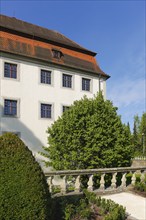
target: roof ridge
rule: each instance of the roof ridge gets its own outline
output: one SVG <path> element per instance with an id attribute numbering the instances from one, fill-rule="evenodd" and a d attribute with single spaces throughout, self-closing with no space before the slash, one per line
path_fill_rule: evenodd
<path id="1" fill-rule="evenodd" d="M 2 27 L 7 28 L 20 33 L 26 34 L 33 35 L 42 39 L 50 41 L 55 43 L 55 42 L 70 48 L 71 50 L 72 48 L 75 50 L 80 51 L 87 54 L 94 56 L 96 55 L 96 53 L 83 47 L 61 33 L 57 31 L 49 29 L 45 27 L 44 27 L 24 21 L 14 17 L 10 17 L 5 15 L 0 14 L 0 23 Z M 59 36 L 56 36 L 57 35 Z"/>

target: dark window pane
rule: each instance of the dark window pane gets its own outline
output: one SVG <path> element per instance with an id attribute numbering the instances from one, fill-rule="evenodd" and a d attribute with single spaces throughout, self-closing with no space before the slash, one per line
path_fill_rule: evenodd
<path id="1" fill-rule="evenodd" d="M 63 111 L 64 112 L 70 108 L 69 106 L 63 106 L 62 112 Z"/>
<path id="2" fill-rule="evenodd" d="M 62 54 L 62 52 L 57 50 L 52 50 L 53 56 L 54 58 L 59 59 L 61 58 Z"/>
<path id="3" fill-rule="evenodd" d="M 48 104 L 41 104 L 41 118 L 51 118 L 52 116 L 52 105 Z"/>
<path id="4" fill-rule="evenodd" d="M 41 83 L 50 84 L 51 84 L 51 71 L 43 70 L 41 70 Z"/>
<path id="5" fill-rule="evenodd" d="M 11 115 L 16 116 L 17 114 L 17 101 L 15 100 L 7 100 L 7 98 L 4 102 L 4 115 Z"/>
<path id="6" fill-rule="evenodd" d="M 86 91 L 90 91 L 90 79 L 82 78 L 82 90 Z"/>
<path id="7" fill-rule="evenodd" d="M 16 64 L 6 63 L 4 65 L 4 77 L 13 78 L 15 78 L 16 80 L 17 76 L 17 65 Z"/>
<path id="8" fill-rule="evenodd" d="M 70 75 L 63 74 L 63 82 L 62 83 L 63 87 L 73 88 L 72 87 L 72 76 Z"/>

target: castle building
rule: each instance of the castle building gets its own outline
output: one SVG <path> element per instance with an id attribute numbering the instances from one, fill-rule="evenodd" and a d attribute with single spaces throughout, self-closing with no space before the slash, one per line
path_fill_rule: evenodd
<path id="1" fill-rule="evenodd" d="M 92 97 L 101 89 L 105 98 L 106 98 L 106 80 L 110 77 L 102 71 L 96 61 L 96 53 L 84 48 L 60 33 L 11 17 L 1 15 L 0 18 L 0 134 L 7 132 L 12 132 L 17 134 L 33 152 L 38 159 L 40 157 L 38 152 L 42 150 L 42 146 L 47 146 L 47 135 L 46 131 L 49 126 L 76 100 L 80 99 L 85 95 L 88 97 Z"/>

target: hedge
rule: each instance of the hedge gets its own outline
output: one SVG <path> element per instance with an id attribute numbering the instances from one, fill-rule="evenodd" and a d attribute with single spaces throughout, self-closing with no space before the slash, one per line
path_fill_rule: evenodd
<path id="1" fill-rule="evenodd" d="M 45 177 L 38 163 L 33 156 L 31 151 L 25 145 L 17 136 L 11 133 L 6 133 L 0 137 L 0 220 L 17 220 L 15 219 L 23 220 L 46 220 L 50 219 L 51 211 L 51 198 L 46 181 Z"/>

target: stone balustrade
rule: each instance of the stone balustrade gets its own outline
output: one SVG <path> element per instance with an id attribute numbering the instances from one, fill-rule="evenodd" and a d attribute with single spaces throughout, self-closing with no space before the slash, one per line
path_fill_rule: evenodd
<path id="1" fill-rule="evenodd" d="M 129 185 L 134 185 L 136 181 L 136 178 L 143 182 L 145 178 L 146 172 L 146 166 L 144 167 L 131 167 L 109 168 L 97 169 L 75 170 L 68 170 L 54 171 L 45 173 L 49 187 L 51 193 L 60 192 L 61 194 L 74 193 L 81 193 L 83 188 L 87 188 L 89 191 L 93 191 L 101 193 L 109 193 L 115 191 L 122 191 L 126 189 Z"/>
<path id="2" fill-rule="evenodd" d="M 142 156 L 141 157 L 137 157 L 133 158 L 132 163 L 133 168 L 134 166 L 137 167 L 142 166 L 146 166 L 146 157 Z"/>
<path id="3" fill-rule="evenodd" d="M 146 156 L 139 156 L 134 158 L 136 160 L 145 160 L 146 162 Z"/>

